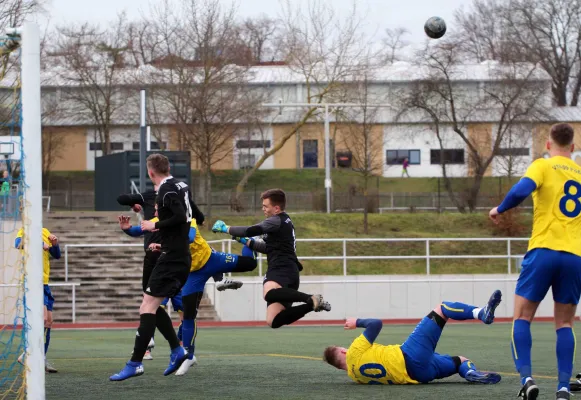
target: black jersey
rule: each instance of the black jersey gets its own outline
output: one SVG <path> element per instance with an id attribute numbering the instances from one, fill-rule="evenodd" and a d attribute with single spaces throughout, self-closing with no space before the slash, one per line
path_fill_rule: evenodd
<path id="1" fill-rule="evenodd" d="M 251 237 L 261 235 L 263 236 L 263 242 L 257 241 L 252 248 L 267 255 L 268 268 L 291 267 L 298 267 L 300 272 L 303 268 L 296 255 L 296 239 L 294 226 L 291 219 L 287 213 L 284 212 L 268 218 L 256 225 L 249 227 L 230 227 L 230 235 L 238 237 L 243 237 L 247 236 Z"/>
<path id="2" fill-rule="evenodd" d="M 189 231 L 191 222 L 193 218 L 191 195 L 187 184 L 181 182 L 170 176 L 162 181 L 159 187 L 156 201 L 159 221 L 155 223 L 155 228 L 159 230 L 161 241 L 161 251 L 166 253 L 168 258 L 172 256 L 177 257 L 189 257 Z"/>

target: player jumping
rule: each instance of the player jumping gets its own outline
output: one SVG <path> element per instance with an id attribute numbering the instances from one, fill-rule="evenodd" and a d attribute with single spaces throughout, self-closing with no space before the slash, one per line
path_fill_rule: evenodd
<path id="1" fill-rule="evenodd" d="M 296 244 L 294 227 L 289 215 L 285 212 L 286 196 L 281 189 L 270 189 L 261 195 L 263 212 L 267 219 L 256 225 L 248 227 L 229 227 L 223 221 L 219 220 L 212 226 L 212 231 L 229 234 L 254 251 L 267 254 L 268 269 L 264 278 L 263 289 L 264 299 L 267 303 L 267 310 L 266 321 L 270 327 L 275 328 L 291 324 L 303 317 L 310 312 L 331 311 L 331 305 L 325 301 L 321 295 L 311 295 L 298 291 L 300 280 L 299 273 L 303 268 L 296 255 Z M 264 234 L 264 240 L 252 239 L 247 238 Z M 299 302 L 304 304 L 292 307 L 293 302 Z"/>
<path id="2" fill-rule="evenodd" d="M 51 373 L 57 373 L 58 371 L 53 365 L 46 360 L 46 354 L 49 347 L 51 335 L 51 330 L 53 322 L 53 311 L 54 299 L 49 285 L 50 269 L 50 258 L 61 259 L 61 253 L 58 238 L 47 229 L 42 227 L 43 255 L 43 272 L 44 294 L 44 322 L 45 340 L 44 344 L 45 360 L 45 371 Z M 22 249 L 23 245 L 22 241 L 24 232 L 22 228 L 16 233 L 15 246 L 18 249 Z M 25 352 L 18 357 L 18 363 L 24 364 Z"/>
<path id="3" fill-rule="evenodd" d="M 530 326 L 539 305 L 551 286 L 553 291 L 558 375 L 557 399 L 570 399 L 570 386 L 575 348 L 575 337 L 572 329 L 581 290 L 581 167 L 570 158 L 574 148 L 574 131 L 569 124 L 558 124 L 551 127 L 549 140 L 545 144 L 551 158 L 535 160 L 520 181 L 514 185 L 500 205 L 489 212 L 491 219 L 498 224 L 498 215 L 518 205 L 532 193 L 534 205 L 533 229 L 527 252 L 522 263 L 522 269 L 516 286 L 511 348 L 516 367 L 521 377 L 522 388 L 519 394 L 526 400 L 536 399 L 539 394 L 539 389 L 532 377 L 531 358 L 532 339 Z"/>
<path id="4" fill-rule="evenodd" d="M 413 384 L 424 383 L 458 374 L 469 382 L 488 384 L 496 384 L 502 379 L 498 373 L 479 371 L 468 358 L 461 356 L 451 356 L 434 353 L 443 329 L 448 319 L 457 320 L 479 320 L 486 324 L 493 323 L 495 310 L 501 300 L 501 292 L 498 290 L 493 293 L 485 307 L 481 308 L 461 303 L 445 302 L 439 305 L 418 324 L 412 333 L 402 345 L 390 345 L 386 346 L 374 343 L 382 328 L 382 321 L 377 319 L 346 319 L 345 329 L 365 328 L 364 332 L 354 341 L 348 349 L 336 346 L 327 347 L 324 352 L 324 361 L 337 368 L 347 371 L 348 376 L 354 381 L 361 384 Z"/>

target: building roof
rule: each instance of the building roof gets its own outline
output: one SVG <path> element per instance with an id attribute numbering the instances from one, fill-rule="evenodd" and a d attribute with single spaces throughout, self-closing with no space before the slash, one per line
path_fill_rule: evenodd
<path id="1" fill-rule="evenodd" d="M 541 81 L 551 81 L 549 74 L 540 68 L 528 63 L 522 63 L 510 66 L 491 61 L 487 61 L 479 64 L 465 64 L 456 66 L 450 69 L 450 76 L 452 80 L 460 82 L 482 82 L 504 80 L 508 77 L 519 79 L 530 75 L 530 79 Z M 245 70 L 248 75 L 248 83 L 257 85 L 300 84 L 305 82 L 305 76 L 298 68 L 286 65 L 265 65 L 255 66 L 245 69 L 234 65 L 230 68 Z M 434 75 L 428 67 L 400 61 L 392 64 L 372 69 L 367 80 L 374 83 L 405 82 L 426 79 Z M 158 68 L 150 64 L 136 68 L 126 68 L 119 72 L 117 79 L 119 85 L 161 84 L 164 80 L 170 82 L 168 75 L 170 70 Z M 43 87 L 64 87 L 79 86 L 72 75 L 68 76 L 69 72 L 63 66 L 56 66 L 42 71 L 41 80 Z M 327 83 L 330 77 L 323 68 L 313 70 L 313 75 L 318 83 Z M 15 81 L 14 72 L 11 72 L 0 82 L 0 86 L 9 87 Z M 352 74 L 351 78 L 346 77 L 345 81 L 357 80 L 358 74 Z"/>

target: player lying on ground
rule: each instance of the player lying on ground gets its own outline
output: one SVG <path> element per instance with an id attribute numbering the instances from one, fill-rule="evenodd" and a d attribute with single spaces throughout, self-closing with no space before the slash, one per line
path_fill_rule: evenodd
<path id="1" fill-rule="evenodd" d="M 130 207 L 134 212 L 138 213 L 143 212 L 144 219 L 149 220 L 154 219 L 155 209 L 155 198 L 157 194 L 157 186 L 154 185 L 154 191 L 150 190 L 143 193 L 131 194 L 125 194 L 121 195 L 117 198 L 118 204 Z M 240 281 L 236 281 L 223 276 L 225 274 L 217 274 L 211 278 L 217 283 L 216 288 L 219 292 L 230 289 L 238 289 L 244 284 Z M 148 244 L 160 242 L 158 232 L 146 232 L 144 235 L 144 246 L 147 252 Z M 202 226 L 205 219 L 204 215 L 192 201 L 192 214 L 195 219 L 198 226 Z M 144 261 L 144 272 L 146 267 L 155 265 L 155 261 L 151 262 Z M 150 270 L 147 279 L 143 279 L 146 284 L 150 274 Z M 159 253 L 156 253 L 155 258 L 157 259 Z"/>
<path id="2" fill-rule="evenodd" d="M 45 341 L 44 345 L 45 357 L 45 371 L 51 373 L 55 373 L 59 371 L 50 363 L 46 359 L 46 354 L 49 347 L 51 335 L 51 330 L 53 322 L 53 313 L 54 299 L 49 285 L 50 269 L 50 258 L 61 259 L 61 253 L 58 238 L 54 235 L 46 228 L 42 228 L 43 254 L 43 272 L 44 294 L 44 325 Z M 17 233 L 15 241 L 15 248 L 22 250 L 23 246 L 22 240 L 24 232 L 22 228 Z M 19 363 L 24 364 L 25 353 L 22 353 L 18 359 Z"/>
<path id="3" fill-rule="evenodd" d="M 219 232 L 229 234 L 253 250 L 267 255 L 268 268 L 264 278 L 263 289 L 264 299 L 267 303 L 267 309 L 266 322 L 270 327 L 275 328 L 291 324 L 311 312 L 330 311 L 331 307 L 329 303 L 325 301 L 321 295 L 311 295 L 298 291 L 300 280 L 299 273 L 303 268 L 296 255 L 296 243 L 294 226 L 288 214 L 284 211 L 286 206 L 286 196 L 283 190 L 277 189 L 271 189 L 261 194 L 262 204 L 262 209 L 266 219 L 257 225 L 246 227 L 229 227 L 222 221 L 217 221 L 212 228 L 212 232 Z M 258 235 L 264 235 L 264 240 L 247 239 Z M 294 302 L 305 303 L 293 307 Z"/>
<path id="4" fill-rule="evenodd" d="M 557 399 L 570 399 L 570 386 L 575 350 L 575 337 L 572 330 L 581 293 L 581 201 L 581 167 L 570 158 L 574 148 L 574 130 L 569 124 L 558 124 L 551 127 L 549 139 L 545 145 L 551 158 L 535 160 L 518 183 L 514 185 L 500 205 L 490 211 L 489 217 L 498 224 L 498 215 L 518 205 L 532 193 L 534 206 L 532 234 L 516 286 L 511 347 L 516 368 L 520 374 L 522 387 L 519 395 L 526 400 L 535 400 L 539 394 L 539 389 L 532 377 L 532 365 L 531 360 L 532 338 L 530 326 L 539 305 L 551 287 L 553 293 L 556 336 L 556 350 L 558 373 Z"/>
<path id="5" fill-rule="evenodd" d="M 177 370 L 176 375 L 184 375 L 192 365 L 197 363 L 195 356 L 195 341 L 197 334 L 196 318 L 199 306 L 203 297 L 205 284 L 212 276 L 229 272 L 248 272 L 254 270 L 257 265 L 255 253 L 247 247 L 243 247 L 242 256 L 217 252 L 210 247 L 201 234 L 195 220 L 192 220 L 189 235 L 191 257 L 192 261 L 189 276 L 181 292 L 181 301 L 183 309 L 182 338 L 189 356 Z M 120 221 L 124 226 L 124 230 L 131 230 L 133 235 L 143 234 L 144 230 L 140 227 L 129 227 L 129 217 L 121 216 Z M 160 250 L 160 245 L 153 243 L 151 246 L 154 252 Z M 152 229 L 153 225 L 141 224 L 146 228 Z M 150 220 L 150 224 L 155 224 L 157 218 Z"/>
<path id="6" fill-rule="evenodd" d="M 411 384 L 424 383 L 458 374 L 469 382 L 488 384 L 497 384 L 502 378 L 496 373 L 479 371 L 468 358 L 461 356 L 451 356 L 434 353 L 443 329 L 448 319 L 457 320 L 479 320 L 486 324 L 493 324 L 495 308 L 501 303 L 501 292 L 497 289 L 490 298 L 486 306 L 482 308 L 455 302 L 444 302 L 423 318 L 403 345 L 390 345 L 386 346 L 374 343 L 383 326 L 380 319 L 348 319 L 345 324 L 345 329 L 365 328 L 364 332 L 354 341 L 348 349 L 336 346 L 327 347 L 324 352 L 324 361 L 339 369 L 346 370 L 349 377 L 354 381 L 361 384 Z"/>

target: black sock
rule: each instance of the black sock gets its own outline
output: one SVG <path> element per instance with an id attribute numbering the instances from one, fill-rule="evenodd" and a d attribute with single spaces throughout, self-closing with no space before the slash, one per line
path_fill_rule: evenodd
<path id="1" fill-rule="evenodd" d="M 309 312 L 313 311 L 312 305 L 307 304 L 303 304 L 301 305 L 285 309 L 275 316 L 275 318 L 273 319 L 271 327 L 275 329 L 280 327 L 284 325 L 289 325 L 303 317 Z"/>
<path id="2" fill-rule="evenodd" d="M 179 339 L 178 339 L 170 317 L 167 313 L 163 308 L 159 307 L 156 313 L 156 324 L 157 328 L 164 337 L 168 342 L 172 350 L 180 346 Z"/>
<path id="3" fill-rule="evenodd" d="M 303 293 L 293 289 L 287 288 L 277 288 L 275 289 L 271 289 L 266 295 L 264 299 L 269 303 L 286 303 L 301 302 L 310 305 L 312 310 L 313 305 L 313 301 L 311 295 Z"/>
<path id="4" fill-rule="evenodd" d="M 144 356 L 151 338 L 152 337 L 156 327 L 156 314 L 140 314 L 140 324 L 138 328 L 137 333 L 135 340 L 134 351 L 130 361 L 137 362 L 142 362 Z"/>

